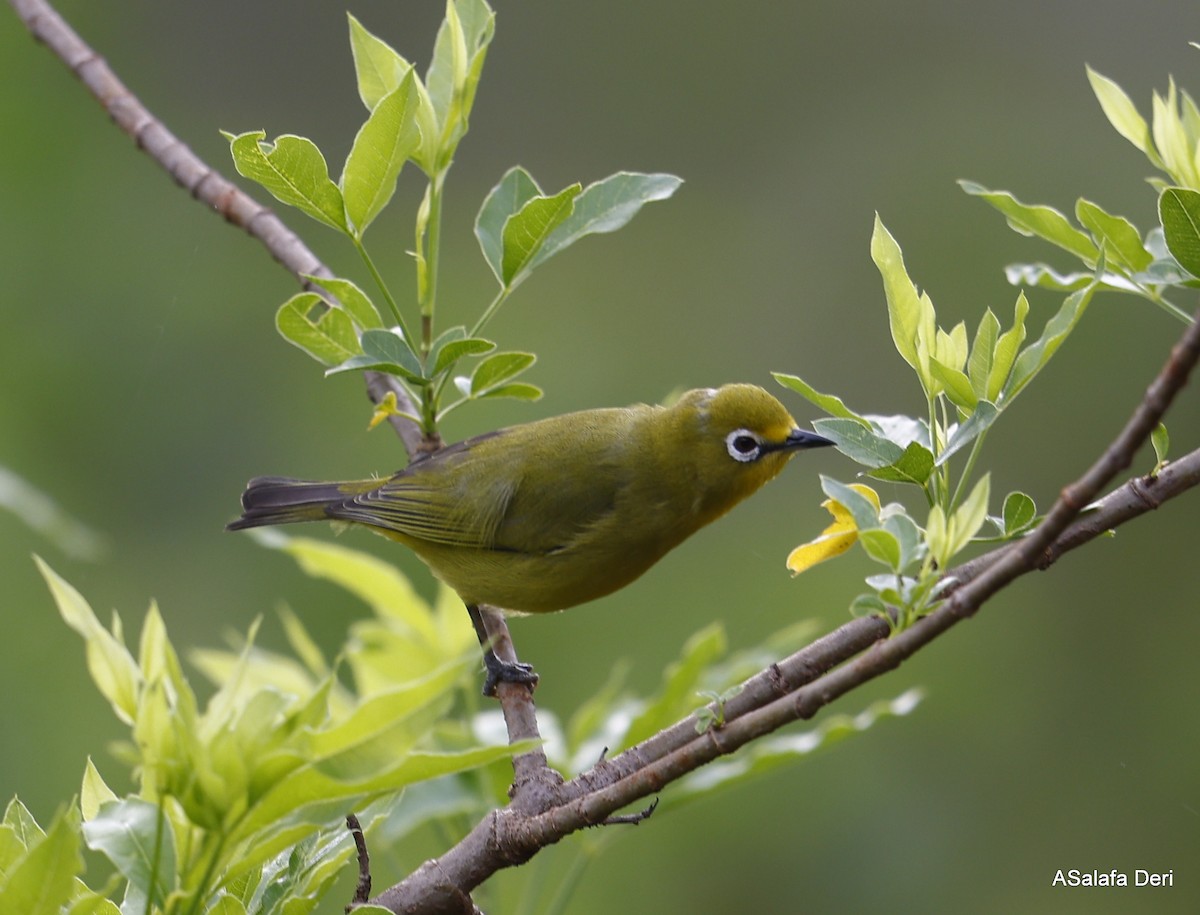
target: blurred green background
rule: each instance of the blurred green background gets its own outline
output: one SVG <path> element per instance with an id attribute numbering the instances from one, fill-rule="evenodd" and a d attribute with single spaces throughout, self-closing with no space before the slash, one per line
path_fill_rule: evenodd
<path id="1" fill-rule="evenodd" d="M 449 437 L 580 408 L 659 399 L 674 388 L 744 380 L 771 386 L 770 370 L 797 373 L 864 412 L 919 412 L 917 384 L 892 348 L 868 240 L 876 209 L 901 244 L 913 279 L 930 292 L 946 325 L 991 306 L 1007 325 L 1015 295 L 1001 269 L 1017 259 L 1070 263 L 1007 229 L 998 215 L 954 185 L 964 177 L 1069 211 L 1083 195 L 1147 228 L 1155 221 L 1148 162 L 1110 129 L 1086 83 L 1085 62 L 1119 81 L 1144 110 L 1170 74 L 1200 93 L 1200 15 L 1190 2 L 828 3 L 546 2 L 498 3 L 498 26 L 471 126 L 450 181 L 444 232 L 443 327 L 469 319 L 493 291 L 470 229 L 478 202 L 509 165 L 523 163 L 548 191 L 623 169 L 676 172 L 688 181 L 672 201 L 648 208 L 620 234 L 588 240 L 537 272 L 489 329 L 502 346 L 536 350 L 543 401 L 460 411 Z M 353 477 L 396 469 L 405 459 L 387 429 L 365 434 L 368 406 L 358 378 L 323 379 L 318 366 L 275 335 L 272 313 L 296 286 L 257 244 L 199 207 L 135 150 L 63 68 L 5 12 L 0 21 L 0 267 L 5 281 L 0 349 L 0 463 L 42 488 L 108 539 L 101 562 L 80 562 L 0 511 L 0 796 L 19 794 L 43 822 L 77 790 L 87 753 L 115 772 L 104 745 L 122 731 L 88 681 L 80 642 L 60 621 L 29 556 L 40 552 L 105 614 L 116 607 L 132 631 L 153 597 L 179 647 L 208 646 L 266 613 L 265 642 L 283 643 L 272 607 L 287 599 L 331 654 L 360 608 L 245 538 L 222 532 L 250 475 Z M 843 713 L 920 684 L 928 697 L 916 713 L 755 783 L 673 813 L 669 789 L 652 822 L 618 837 L 585 875 L 569 912 L 873 911 L 1194 912 L 1200 904 L 1200 767 L 1196 496 L 1187 496 L 1005 591 L 980 614 L 884 680 L 837 703 Z M 648 691 L 689 633 L 718 618 L 738 648 L 802 617 L 837 626 L 868 565 L 855 556 L 791 581 L 782 564 L 788 550 L 826 524 L 816 473 L 852 476 L 846 460 L 824 452 L 802 456 L 770 490 L 675 552 L 634 587 L 565 615 L 513 624 L 521 654 L 541 671 L 540 705 L 567 714 L 602 683 L 618 657 L 632 660 L 634 684 Z M 231 173 L 221 129 L 314 137 L 337 171 L 361 118 L 340 3 L 297 0 L 75 3 L 60 8 L 141 99 L 205 160 Z M 1028 394 L 990 436 L 993 491 L 1022 487 L 1044 507 L 1113 437 L 1181 329 L 1142 301 L 1104 296 Z M 347 8 L 424 69 L 443 4 L 361 2 Z M 402 290 L 411 289 L 406 257 L 418 184 L 410 174 L 369 240 Z M 1174 870 L 1172 889 L 1051 889 L 1055 870 Z M 283 213 L 330 265 L 360 275 L 352 252 L 329 230 Z M 1193 386 L 1168 420 L 1177 453 L 1196 447 L 1200 406 Z M 1038 329 L 1060 296 L 1034 290 L 1030 323 Z M 569 860 L 571 840 L 542 854 L 547 874 Z M 418 861 L 378 861 L 380 883 Z M 795 395 L 780 394 L 801 420 L 816 415 Z M 345 541 L 370 550 L 386 544 L 356 533 Z M 426 589 L 429 576 L 391 550 Z"/>

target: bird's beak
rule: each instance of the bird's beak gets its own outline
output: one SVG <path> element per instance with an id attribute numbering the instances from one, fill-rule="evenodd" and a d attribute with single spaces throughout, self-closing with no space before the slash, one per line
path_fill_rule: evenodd
<path id="1" fill-rule="evenodd" d="M 779 447 L 782 450 L 798 450 L 835 445 L 833 441 L 815 433 L 799 429 L 793 429 Z"/>

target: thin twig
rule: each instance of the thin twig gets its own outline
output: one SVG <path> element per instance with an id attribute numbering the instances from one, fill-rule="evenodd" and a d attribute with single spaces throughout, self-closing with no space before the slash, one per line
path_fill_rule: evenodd
<path id="1" fill-rule="evenodd" d="M 346 824 L 356 845 L 359 874 L 354 894 L 350 903 L 346 908 L 347 912 L 351 911 L 354 907 L 368 902 L 372 883 L 370 869 L 370 860 L 365 838 L 360 822 L 355 814 L 351 813 L 346 816 Z"/>

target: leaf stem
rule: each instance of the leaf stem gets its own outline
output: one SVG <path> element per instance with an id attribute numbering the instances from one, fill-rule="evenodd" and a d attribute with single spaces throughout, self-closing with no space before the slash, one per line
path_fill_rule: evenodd
<path id="1" fill-rule="evenodd" d="M 469 336 L 477 336 L 494 315 L 513 290 L 513 286 L 504 286 L 500 290 L 486 308 L 471 330 Z"/>
<path id="2" fill-rule="evenodd" d="M 352 241 L 360 256 L 381 292 L 406 342 L 411 346 L 413 339 L 408 329 L 398 305 L 387 286 L 383 278 L 363 244 L 361 239 L 352 237 Z"/>
<path id="3" fill-rule="evenodd" d="M 428 355 L 433 339 L 434 320 L 438 283 L 441 219 L 446 168 L 437 171 L 431 178 L 426 193 L 424 212 L 418 214 L 416 238 L 418 254 L 423 254 L 424 263 L 418 265 L 418 301 L 422 325 L 421 354 L 422 358 Z"/>

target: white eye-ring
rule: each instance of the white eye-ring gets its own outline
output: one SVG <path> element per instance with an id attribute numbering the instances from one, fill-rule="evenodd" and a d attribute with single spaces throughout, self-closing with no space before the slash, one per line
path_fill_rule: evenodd
<path id="1" fill-rule="evenodd" d="M 751 462 L 759 458 L 762 452 L 762 444 L 760 438 L 754 433 L 746 429 L 738 429 L 731 432 L 726 436 L 725 441 L 729 455 L 735 460 L 741 462 Z"/>

